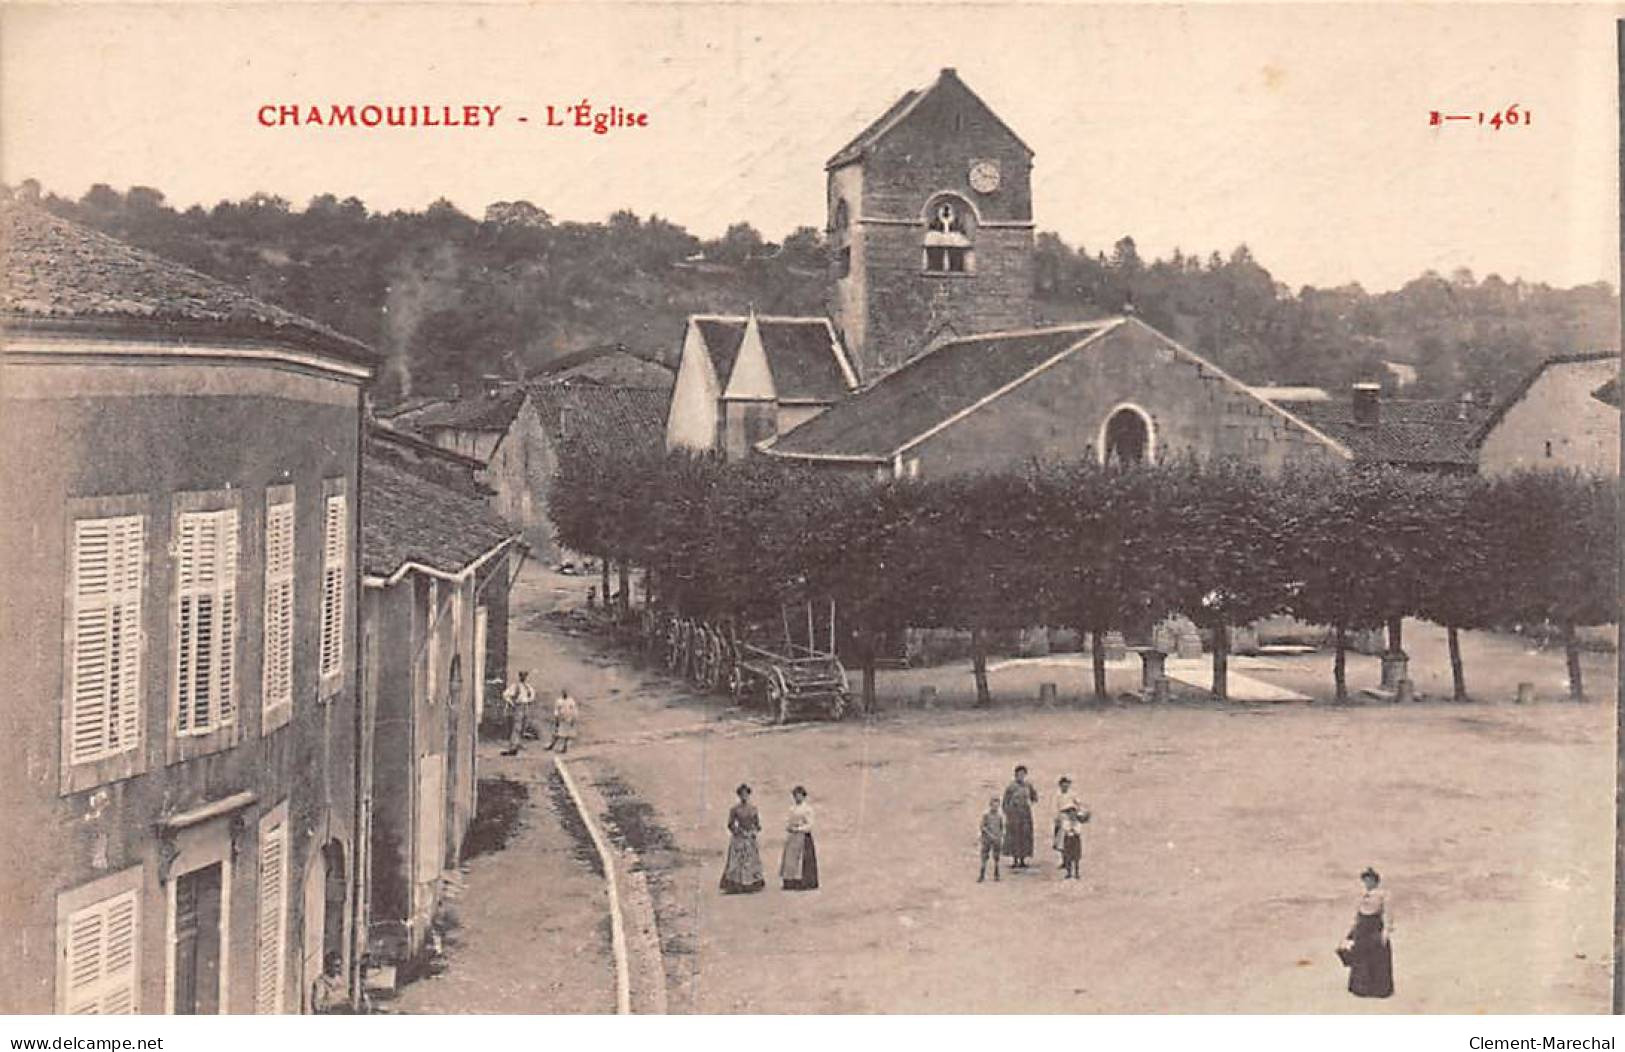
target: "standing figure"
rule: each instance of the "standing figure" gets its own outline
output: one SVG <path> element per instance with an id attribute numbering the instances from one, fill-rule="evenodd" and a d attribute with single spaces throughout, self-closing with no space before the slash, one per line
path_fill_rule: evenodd
<path id="1" fill-rule="evenodd" d="M 343 975 L 343 957 L 341 952 L 335 950 L 326 952 L 324 960 L 324 970 L 312 985 L 310 1001 L 311 1009 L 314 1014 L 352 1014 L 354 1010 L 348 996 L 347 984 Z"/>
<path id="2" fill-rule="evenodd" d="M 990 797 L 988 805 L 988 810 L 982 814 L 979 833 L 980 847 L 980 865 L 978 882 L 984 882 L 988 860 L 991 856 L 995 881 L 1000 881 L 1000 864 L 1005 832 L 1004 817 L 999 797 Z"/>
<path id="3" fill-rule="evenodd" d="M 1083 824 L 1089 821 L 1090 813 L 1075 797 L 1070 795 L 1059 815 L 1061 842 L 1062 866 L 1065 871 L 1065 879 L 1081 879 L 1081 836 Z"/>
<path id="4" fill-rule="evenodd" d="M 1076 795 L 1071 790 L 1072 783 L 1069 777 L 1063 775 L 1059 780 L 1052 831 L 1054 850 L 1064 855 L 1063 832 L 1066 811 L 1070 808 L 1076 809 L 1081 806 Z M 1067 868 L 1064 856 L 1060 868 Z"/>
<path id="5" fill-rule="evenodd" d="M 807 803 L 808 792 L 799 784 L 792 790 L 793 802 L 788 814 L 786 828 L 787 835 L 781 865 L 782 886 L 784 890 L 813 890 L 819 887 L 817 861 L 813 833 L 813 813 L 811 805 Z"/>
<path id="6" fill-rule="evenodd" d="M 1359 902 L 1355 919 L 1342 948 L 1350 970 L 1348 989 L 1354 996 L 1384 998 L 1391 996 L 1394 990 L 1391 939 L 1394 925 L 1386 891 L 1380 888 L 1380 877 L 1374 869 L 1368 867 L 1360 874 L 1364 890 Z"/>
<path id="7" fill-rule="evenodd" d="M 761 825 L 757 810 L 750 801 L 752 791 L 748 784 L 740 784 L 735 791 L 740 801 L 730 809 L 727 826 L 730 837 L 725 866 L 720 885 L 722 891 L 729 894 L 757 892 L 763 889 L 765 882 L 757 841 Z"/>
<path id="8" fill-rule="evenodd" d="M 503 696 L 509 708 L 509 744 L 503 755 L 515 755 L 521 750 L 526 731 L 534 734 L 532 711 L 536 696 L 534 688 L 528 683 L 528 670 L 520 670 L 516 682 L 508 687 Z"/>
<path id="9" fill-rule="evenodd" d="M 559 696 L 555 701 L 553 713 L 554 723 L 553 737 L 546 749 L 551 750 L 556 744 L 560 753 L 567 753 L 570 742 L 576 735 L 576 728 L 578 713 L 578 706 L 576 701 L 569 693 L 567 688 L 561 688 Z"/>
<path id="10" fill-rule="evenodd" d="M 1012 868 L 1026 868 L 1028 859 L 1033 855 L 1034 837 L 1032 806 L 1039 799 L 1036 789 L 1026 781 L 1028 770 L 1024 765 L 1018 765 L 1014 770 L 1014 781 L 1005 789 L 1002 800 L 1006 828 L 1005 841 L 1005 853 L 1013 858 Z"/>

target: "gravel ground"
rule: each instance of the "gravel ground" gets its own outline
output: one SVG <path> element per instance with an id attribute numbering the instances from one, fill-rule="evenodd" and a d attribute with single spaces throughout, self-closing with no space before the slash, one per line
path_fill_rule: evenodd
<path id="1" fill-rule="evenodd" d="M 584 705 L 581 760 L 649 805 L 638 817 L 660 846 L 649 861 L 674 1012 L 1600 1012 L 1608 1010 L 1612 874 L 1613 708 L 1607 704 L 1210 705 L 1040 709 L 1003 700 L 1032 697 L 1056 669 L 995 672 L 998 708 L 895 712 L 870 721 L 767 729 L 610 654 L 592 636 L 561 634 L 558 623 L 535 618 L 515 648 L 535 647 L 542 687 L 567 676 Z M 1095 816 L 1085 836 L 1084 881 L 1061 882 L 1053 853 L 1041 849 L 1036 869 L 976 884 L 976 819 L 1017 762 L 1028 764 L 1045 799 L 1037 812 L 1041 844 L 1056 776 L 1069 773 Z M 790 785 L 807 784 L 816 808 L 822 890 L 725 897 L 717 892 L 733 785 L 751 781 L 764 816 L 764 862 L 774 872 Z M 1395 909 L 1397 995 L 1387 1003 L 1351 999 L 1332 949 L 1351 921 L 1361 867 L 1381 869 Z M 1562 655 L 1530 653 L 1518 642 L 1472 636 L 1468 659 L 1475 692 L 1510 697 L 1506 682 L 1562 680 Z M 927 677 L 953 702 L 963 667 L 882 674 L 882 695 L 910 698 Z M 1288 661 L 1285 673 L 1248 673 L 1285 686 L 1328 693 L 1328 655 Z M 576 583 L 538 574 L 521 583 L 520 602 L 558 602 Z M 1593 697 L 1614 689 L 1605 658 L 1587 663 Z M 1412 654 L 1429 661 L 1427 631 L 1407 631 Z"/>

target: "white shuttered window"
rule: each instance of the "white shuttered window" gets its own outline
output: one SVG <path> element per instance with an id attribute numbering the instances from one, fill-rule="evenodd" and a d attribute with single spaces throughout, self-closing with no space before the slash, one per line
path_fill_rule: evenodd
<path id="1" fill-rule="evenodd" d="M 88 763 L 138 748 L 140 736 L 141 599 L 143 587 L 144 517 L 137 515 L 77 521 L 74 526 L 71 598 L 71 632 L 68 668 L 68 725 L 70 764 Z"/>
<path id="2" fill-rule="evenodd" d="M 292 703 L 292 664 L 293 644 L 295 512 L 293 501 L 268 505 L 266 531 L 264 636 L 263 709 L 268 713 Z"/>
<path id="3" fill-rule="evenodd" d="M 76 911 L 68 917 L 64 931 L 65 987 L 61 994 L 63 1011 L 72 1014 L 127 1014 L 139 1011 L 136 977 L 136 962 L 139 943 L 139 908 L 136 890 L 130 890 Z"/>
<path id="4" fill-rule="evenodd" d="M 336 676 L 342 671 L 347 567 L 347 502 L 344 494 L 335 494 L 325 497 L 324 522 L 321 630 L 319 667 L 321 678 Z"/>
<path id="5" fill-rule="evenodd" d="M 235 722 L 235 633 L 237 549 L 237 510 L 226 510 L 180 514 L 177 521 L 176 542 L 178 619 L 176 633 L 176 732 L 184 736 L 206 733 Z"/>
<path id="6" fill-rule="evenodd" d="M 279 815 L 261 822 L 260 831 L 256 1012 L 260 1014 L 281 1014 L 284 1003 L 285 942 L 287 889 L 287 825 L 285 817 Z"/>

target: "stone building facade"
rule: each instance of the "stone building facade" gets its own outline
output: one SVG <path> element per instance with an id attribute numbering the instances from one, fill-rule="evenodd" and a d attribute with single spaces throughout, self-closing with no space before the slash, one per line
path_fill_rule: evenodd
<path id="1" fill-rule="evenodd" d="M 1531 373 L 1514 393 L 1501 403 L 1476 436 L 1479 470 L 1485 474 L 1503 474 L 1523 469 L 1564 468 L 1617 476 L 1620 463 L 1619 355 L 1611 353 L 1556 357 L 1547 361 Z"/>
<path id="2" fill-rule="evenodd" d="M 949 68 L 928 87 L 908 93 L 827 162 L 827 226 L 831 263 L 829 312 L 842 340 L 853 356 L 861 384 L 871 383 L 947 338 L 1030 326 L 1034 259 L 1034 229 L 1031 186 L 1032 150 Z"/>
<path id="3" fill-rule="evenodd" d="M 280 1013 L 304 1010 L 326 954 L 338 954 L 354 989 L 365 889 L 358 747 L 358 491 L 363 392 L 378 359 L 363 345 L 197 273 L 29 207 L 2 211 L 4 378 L 0 422 L 0 557 L 7 569 L 7 599 L 0 607 L 0 662 L 7 674 L 7 724 L 0 738 L 0 805 L 10 866 L 0 916 L 9 943 L 0 958 L 0 1012 Z"/>

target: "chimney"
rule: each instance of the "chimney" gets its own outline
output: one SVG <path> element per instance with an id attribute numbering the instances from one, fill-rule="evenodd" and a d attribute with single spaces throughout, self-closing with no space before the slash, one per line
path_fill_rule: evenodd
<path id="1" fill-rule="evenodd" d="M 1471 391 L 1467 391 L 1462 393 L 1458 400 L 1457 415 L 1457 421 L 1467 421 L 1474 405 L 1474 398 Z"/>
<path id="2" fill-rule="evenodd" d="M 1380 384 L 1372 382 L 1361 382 L 1353 385 L 1353 420 L 1357 425 L 1374 427 L 1379 424 L 1380 414 Z"/>

